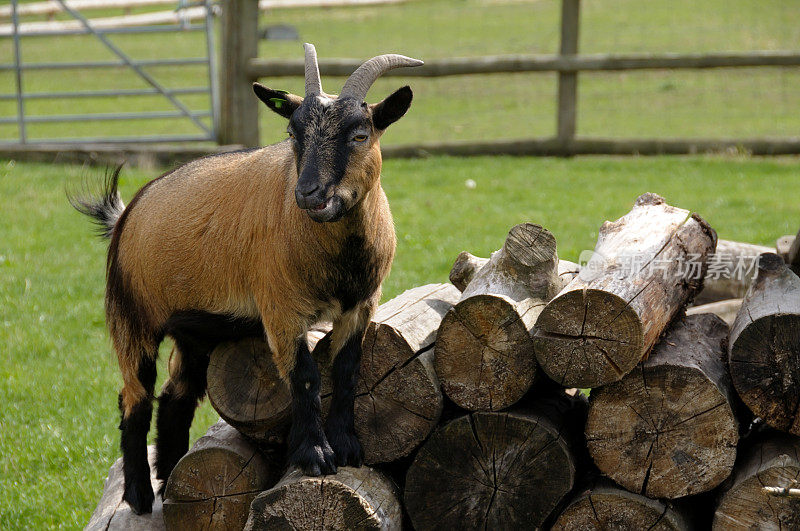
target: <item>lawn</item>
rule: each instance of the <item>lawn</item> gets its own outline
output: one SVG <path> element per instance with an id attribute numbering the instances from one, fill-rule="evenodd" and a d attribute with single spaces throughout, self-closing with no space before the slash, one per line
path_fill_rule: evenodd
<path id="1" fill-rule="evenodd" d="M 78 184 L 86 174 L 100 178 L 101 170 L 71 166 L 2 162 L 0 171 L 0 361 L 0 529 L 78 528 L 84 526 L 100 495 L 107 468 L 119 456 L 116 395 L 120 382 L 104 328 L 102 306 L 105 243 L 93 236 L 89 221 L 70 209 L 64 197 L 64 186 Z M 382 178 L 395 216 L 399 247 L 392 273 L 384 287 L 384 299 L 423 283 L 445 281 L 452 261 L 461 249 L 485 256 L 500 246 L 510 226 L 528 220 L 546 225 L 558 239 L 560 257 L 575 260 L 582 249 L 591 249 L 602 221 L 616 218 L 628 211 L 636 196 L 646 191 L 659 192 L 673 204 L 698 211 L 725 238 L 771 245 L 779 235 L 796 232 L 800 215 L 795 199 L 800 196 L 800 159 L 760 159 L 709 157 L 682 158 L 572 159 L 499 158 L 449 159 L 386 161 Z M 125 168 L 121 190 L 125 200 L 157 173 Z M 208 404 L 202 405 L 191 434 L 197 438 L 216 418 Z M 469 178 L 477 183 L 473 189 L 464 184 Z"/>

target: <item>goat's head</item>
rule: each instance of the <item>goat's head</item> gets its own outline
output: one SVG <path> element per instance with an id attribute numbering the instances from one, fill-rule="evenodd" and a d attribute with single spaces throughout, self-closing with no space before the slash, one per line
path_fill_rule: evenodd
<path id="1" fill-rule="evenodd" d="M 256 83 L 253 88 L 257 96 L 273 111 L 289 119 L 288 132 L 295 156 L 298 179 L 295 190 L 295 198 L 298 206 L 317 222 L 337 221 L 343 216 L 375 186 L 380 176 L 381 156 L 378 140 L 387 127 L 402 117 L 411 105 L 413 91 L 407 86 L 401 88 L 377 104 L 367 104 L 364 100 L 370 87 L 379 76 L 393 68 L 422 65 L 422 61 L 395 54 L 377 56 L 365 62 L 348 78 L 339 96 L 329 95 L 322 91 L 315 49 L 312 44 L 305 44 L 305 98 L 270 89 Z"/>

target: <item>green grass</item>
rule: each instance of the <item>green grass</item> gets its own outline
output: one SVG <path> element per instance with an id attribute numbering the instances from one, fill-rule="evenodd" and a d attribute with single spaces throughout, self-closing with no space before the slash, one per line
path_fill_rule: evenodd
<path id="1" fill-rule="evenodd" d="M 796 67 L 679 72 L 592 73 L 580 76 L 578 134 L 595 136 L 716 137 L 794 136 L 799 129 L 800 73 Z M 558 0 L 415 0 L 399 5 L 350 8 L 276 10 L 263 14 L 259 25 L 288 24 L 296 27 L 302 39 L 316 43 L 320 56 L 366 58 L 383 52 L 399 52 L 429 60 L 442 57 L 522 53 L 554 53 L 558 50 L 560 5 Z M 800 3 L 781 0 L 678 0 L 655 2 L 628 0 L 595 0 L 583 3 L 580 50 L 586 53 L 677 52 L 706 52 L 797 49 L 800 38 Z M 416 94 L 412 110 L 385 141 L 393 143 L 553 136 L 555 127 L 556 76 L 552 74 L 516 74 L 409 80 Z M 197 133 L 190 121 L 183 119 L 29 125 L 32 138 L 72 136 Z M 27 91 L 146 87 L 143 81 L 127 70 L 119 70 L 26 71 L 22 81 Z M 109 60 L 115 58 L 91 36 L 23 39 L 22 61 Z M 203 56 L 204 46 L 200 33 L 150 36 L 115 35 L 110 39 L 136 59 Z M 28 101 L 25 108 L 30 115 L 62 113 L 171 110 L 167 101 L 157 96 L 86 100 Z M 166 86 L 202 86 L 208 81 L 205 68 L 193 67 L 151 68 L 150 72 Z M 260 57 L 299 58 L 302 52 L 299 42 L 261 41 Z M 262 111 L 262 140 L 268 144 L 282 137 L 285 125 Z M 370 101 L 378 101 L 406 81 L 401 78 L 381 79 L 370 93 Z M 302 80 L 293 78 L 265 79 L 261 81 L 275 88 L 302 91 Z M 209 100 L 204 95 L 181 98 L 191 109 L 206 109 Z M 11 72 L 0 72 L 0 93 L 11 93 L 15 83 Z M 15 102 L 0 100 L 0 116 L 15 116 Z M 15 138 L 16 125 L 0 125 L 0 140 Z M 331 93 L 340 90 L 342 78 L 325 78 L 324 85 Z M 0 39 L 0 57 L 12 58 L 10 39 Z"/>
<path id="2" fill-rule="evenodd" d="M 99 177 L 100 171 L 73 166 L 0 162 L 0 433 L 0 529 L 81 528 L 98 501 L 107 469 L 118 455 L 116 396 L 120 381 L 104 327 L 102 309 L 105 243 L 92 235 L 89 221 L 70 209 L 64 197 L 64 186 L 78 183 L 86 172 Z M 485 256 L 500 246 L 510 226 L 526 220 L 540 223 L 552 230 L 558 240 L 560 257 L 575 260 L 582 249 L 591 249 L 603 220 L 616 218 L 627 212 L 636 196 L 646 191 L 659 192 L 673 204 L 698 211 L 718 232 L 720 237 L 771 245 L 778 236 L 796 231 L 800 218 L 795 200 L 800 194 L 800 159 L 694 158 L 582 158 L 571 160 L 523 158 L 433 158 L 425 160 L 386 161 L 382 179 L 395 215 L 398 245 L 394 268 L 383 290 L 385 299 L 419 284 L 445 281 L 453 259 L 462 249 Z M 125 169 L 121 189 L 125 200 L 156 173 Z M 202 407 L 191 432 L 196 439 L 216 417 L 207 404 Z M 474 190 L 464 185 L 467 178 L 477 182 Z"/>

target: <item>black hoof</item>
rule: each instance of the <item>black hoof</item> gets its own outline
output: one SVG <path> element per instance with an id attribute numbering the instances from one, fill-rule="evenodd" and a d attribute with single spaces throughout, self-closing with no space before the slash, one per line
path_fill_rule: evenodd
<path id="1" fill-rule="evenodd" d="M 345 466 L 360 467 L 363 463 L 363 451 L 359 441 L 354 433 L 335 430 L 331 430 L 328 434 L 328 440 L 336 456 L 336 464 L 339 466 Z"/>
<path id="2" fill-rule="evenodd" d="M 127 502 L 134 513 L 139 515 L 152 512 L 152 506 L 155 498 L 150 481 L 144 482 L 126 485 L 123 500 Z"/>
<path id="3" fill-rule="evenodd" d="M 290 466 L 295 466 L 301 469 L 304 475 L 311 476 L 315 476 L 335 474 L 337 470 L 334 453 L 327 441 L 323 437 L 322 441 L 314 442 L 306 440 L 293 452 L 288 461 Z"/>

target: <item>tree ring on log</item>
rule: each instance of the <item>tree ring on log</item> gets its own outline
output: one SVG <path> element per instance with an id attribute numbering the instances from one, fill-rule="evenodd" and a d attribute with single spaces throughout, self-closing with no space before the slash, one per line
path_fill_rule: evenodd
<path id="1" fill-rule="evenodd" d="M 729 361 L 733 383 L 742 400 L 755 415 L 761 417 L 770 425 L 780 430 L 800 435 L 800 314 L 772 314 L 758 318 L 744 328 L 732 344 Z"/>
<path id="2" fill-rule="evenodd" d="M 645 529 L 655 531 L 682 531 L 690 528 L 682 516 L 664 503 L 611 486 L 603 486 L 580 494 L 559 516 L 552 528 L 553 531 L 617 530 L 622 531 L 636 531 Z"/>
<path id="3" fill-rule="evenodd" d="M 595 289 L 570 291 L 553 299 L 544 309 L 537 320 L 534 338 L 536 356 L 540 366 L 549 377 L 564 386 L 583 388 L 594 387 L 619 380 L 633 368 L 642 358 L 643 329 L 639 318 L 628 302 L 609 292 Z"/>
<path id="4" fill-rule="evenodd" d="M 738 424 L 727 398 L 696 369 L 663 365 L 658 367 L 637 368 L 623 380 L 593 391 L 587 424 L 587 444 L 593 459 L 605 474 L 628 490 L 654 498 L 676 498 L 707 491 L 715 487 L 728 477 L 735 461 L 738 438 Z"/>
<path id="5" fill-rule="evenodd" d="M 288 386 L 279 376 L 266 341 L 260 338 L 246 338 L 235 342 L 221 344 L 212 352 L 207 372 L 208 390 L 208 397 L 212 405 L 222 418 L 247 434 L 256 437 L 265 430 L 273 428 L 289 419 L 291 408 L 291 392 Z"/>
<path id="6" fill-rule="evenodd" d="M 275 487 L 258 495 L 252 504 L 246 530 L 266 530 L 285 529 L 347 531 L 354 529 L 369 529 L 393 531 L 400 531 L 402 524 L 402 509 L 398 498 L 399 492 L 393 482 L 374 470 L 365 466 L 360 468 L 340 467 L 337 474 L 317 477 L 305 477 L 297 470 L 291 470 Z"/>
<path id="7" fill-rule="evenodd" d="M 406 477 L 405 495 L 406 507 L 415 528 L 419 530 L 440 529 L 443 525 L 455 529 L 466 527 L 476 529 L 535 528 L 541 525 L 574 484 L 575 462 L 561 431 L 544 416 L 517 412 L 486 413 L 480 412 L 461 417 L 439 428 L 419 451 Z"/>
<path id="8" fill-rule="evenodd" d="M 530 387 L 537 375 L 537 367 L 531 339 L 525 324 L 518 314 L 516 305 L 506 297 L 494 295 L 476 295 L 453 307 L 445 316 L 440 327 L 435 349 L 434 364 L 443 389 L 450 399 L 463 408 L 475 411 L 495 411 L 503 409 L 518 401 Z"/>

